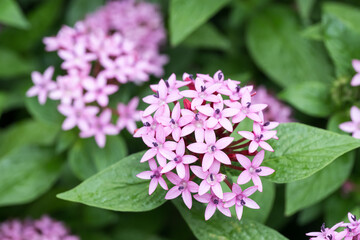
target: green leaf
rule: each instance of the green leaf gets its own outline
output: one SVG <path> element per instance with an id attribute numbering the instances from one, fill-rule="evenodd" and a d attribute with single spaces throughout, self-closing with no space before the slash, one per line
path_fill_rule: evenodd
<path id="1" fill-rule="evenodd" d="M 267 177 L 268 180 L 279 183 L 285 183 L 303 179 L 310 176 L 319 171 L 344 154 L 360 146 L 360 140 L 354 139 L 354 138 L 298 123 L 282 123 L 277 128 L 279 140 L 273 140 L 269 141 L 270 145 L 276 150 L 272 153 L 267 153 L 264 160 L 264 165 L 268 166 L 274 169 L 275 173 Z"/>
<path id="2" fill-rule="evenodd" d="M 196 237 L 200 240 L 254 240 L 252 239 L 261 240 L 282 240 L 287 239 L 276 231 L 252 220 L 242 219 L 239 221 L 234 218 L 229 218 L 217 212 L 214 215 L 209 221 L 205 221 L 204 216 L 205 209 L 202 204 L 195 202 L 194 203 L 191 210 L 185 207 L 186 206 L 178 199 L 173 201 L 173 202 L 181 214 Z"/>
<path id="3" fill-rule="evenodd" d="M 320 217 L 323 211 L 322 207 L 323 207 L 321 203 L 319 203 L 306 208 L 300 212 L 299 213 L 297 220 L 298 224 L 302 226 L 306 225 L 318 218 Z"/>
<path id="4" fill-rule="evenodd" d="M 216 29 L 216 28 L 213 24 L 209 23 L 208 23 L 201 26 L 194 32 L 188 37 L 187 37 L 183 43 L 185 46 L 197 48 L 217 49 L 224 50 L 228 50 L 230 47 L 230 43 L 226 37 Z"/>
<path id="5" fill-rule="evenodd" d="M 135 175 L 141 172 L 150 170 L 147 163 L 140 164 L 140 160 L 144 152 L 139 152 L 125 158 L 88 179 L 73 189 L 64 193 L 59 194 L 58 197 L 65 200 L 82 203 L 87 205 L 111 210 L 120 211 L 139 212 L 151 210 L 160 206 L 166 201 L 164 198 L 166 192 L 158 186 L 155 192 L 149 196 L 148 192 L 149 180 L 138 179 Z"/>
<path id="6" fill-rule="evenodd" d="M 104 148 L 99 148 L 95 142 L 94 138 L 88 139 L 78 139 L 71 149 L 69 153 L 69 159 L 70 166 L 72 170 L 79 179 L 84 180 L 97 173 L 109 166 L 117 162 L 121 159 L 127 156 L 127 149 L 125 141 L 119 136 L 107 136 L 106 144 Z"/>
<path id="7" fill-rule="evenodd" d="M 324 199 L 328 196 L 334 192 L 346 181 L 350 174 L 354 163 L 354 152 L 350 152 L 343 155 L 338 158 L 328 166 L 311 176 L 302 180 L 297 181 L 286 184 L 286 200 L 285 215 L 291 215 L 300 210 L 310 206 Z"/>
<path id="8" fill-rule="evenodd" d="M 42 123 L 31 120 L 27 120 L 15 123 L 5 130 L 2 131 L 0 135 L 0 156 L 7 154 L 14 149 L 24 145 L 32 144 L 43 145 L 49 145 L 54 142 L 55 138 L 59 131 L 59 128 L 55 127 L 52 125 Z"/>
<path id="9" fill-rule="evenodd" d="M 4 48 L 0 48 L 0 78 L 6 78 L 18 76 L 22 75 L 26 75 L 30 74 L 31 71 L 35 69 L 35 66 L 33 61 L 24 58 L 17 53 L 9 49 Z"/>
<path id="10" fill-rule="evenodd" d="M 20 28 L 24 28 L 24 29 L 29 27 L 29 23 L 28 22 L 24 16 L 21 9 L 15 0 L 1 0 L 0 3 L 0 22 L 11 26 Z"/>
<path id="11" fill-rule="evenodd" d="M 48 190 L 55 181 L 59 175 L 62 167 L 61 161 L 54 156 L 54 152 L 50 149 L 46 149 L 33 146 L 26 146 L 15 150 L 0 159 L 0 168 L 2 173 L 0 175 L 0 206 L 4 206 L 22 204 L 32 201 Z"/>
<path id="12" fill-rule="evenodd" d="M 42 3 L 31 11 L 27 17 L 30 24 L 30 27 L 26 30 L 10 29 L 6 29 L 0 33 L 0 45 L 4 45 L 13 49 L 20 51 L 25 51 L 31 49 L 35 44 L 39 44 L 42 38 L 47 34 L 49 29 L 54 23 L 58 18 L 62 12 L 63 0 L 52 0 L 50 1 L 42 1 Z"/>
<path id="13" fill-rule="evenodd" d="M 341 14 L 340 12 L 335 15 L 326 7 L 329 5 L 325 4 L 324 10 L 324 14 L 322 18 L 322 25 L 324 37 L 324 41 L 325 45 L 336 68 L 336 73 L 337 77 L 346 77 L 350 78 L 355 72 L 352 66 L 351 61 L 356 58 L 360 58 L 360 33 L 354 31 L 347 26 L 341 19 L 342 15 L 347 15 L 346 11 Z M 328 6 L 333 6 L 332 3 Z"/>
<path id="14" fill-rule="evenodd" d="M 84 19 L 86 15 L 91 13 L 98 9 L 100 6 L 104 5 L 105 1 L 103 0 L 94 0 L 90 1 L 86 0 L 72 0 L 67 8 L 66 17 L 65 17 L 67 25 L 72 26 L 78 21 Z"/>
<path id="15" fill-rule="evenodd" d="M 252 57 L 259 67 L 274 81 L 278 84 L 284 87 L 300 83 L 306 81 L 318 81 L 328 83 L 332 81 L 332 69 L 322 48 L 318 43 L 301 37 L 299 29 L 299 25 L 297 20 L 295 14 L 288 9 L 283 7 L 269 7 L 264 10 L 253 17 L 248 28 L 247 35 L 247 45 Z"/>
<path id="16" fill-rule="evenodd" d="M 309 23 L 310 19 L 310 15 L 316 1 L 317 0 L 296 0 L 297 5 L 299 9 L 300 15 L 303 20 L 305 23 Z"/>
<path id="17" fill-rule="evenodd" d="M 197 1 L 189 0 L 171 0 L 169 9 L 170 21 L 169 19 L 170 31 L 170 36 L 171 44 L 174 46 L 178 45 L 181 42 L 189 35 L 204 23 L 215 14 L 229 2 L 229 0 L 195 0 Z"/>
<path id="18" fill-rule="evenodd" d="M 79 132 L 78 129 L 73 129 L 69 131 L 61 131 L 57 140 L 56 147 L 56 151 L 57 153 L 61 153 L 65 151 L 75 144 L 76 140 L 80 137 L 78 137 Z"/>
<path id="19" fill-rule="evenodd" d="M 58 112 L 57 107 L 59 103 L 55 101 L 48 99 L 44 105 L 42 105 L 38 102 L 38 98 L 37 97 L 33 97 L 31 98 L 27 98 L 25 102 L 26 106 L 26 107 L 32 116 L 39 121 L 50 124 L 55 124 L 53 125 L 61 126 L 62 123 L 64 119 L 64 116 L 63 116 Z"/>
<path id="20" fill-rule="evenodd" d="M 351 29 L 360 33 L 359 26 L 358 28 L 358 24 L 360 21 L 360 9 L 352 5 L 348 5 L 343 3 L 337 2 L 328 2 L 323 4 L 323 12 L 328 13 L 335 16 L 342 22 Z"/>
<path id="21" fill-rule="evenodd" d="M 334 108 L 331 101 L 330 91 L 329 87 L 325 84 L 321 82 L 304 82 L 299 84 L 287 87 L 284 91 L 280 93 L 279 97 L 284 100 L 291 104 L 296 108 L 301 111 L 311 116 L 318 117 L 326 117 L 330 115 Z"/>
<path id="22" fill-rule="evenodd" d="M 321 23 L 317 23 L 317 24 L 312 25 L 306 28 L 301 32 L 301 36 L 310 40 L 314 40 L 321 41 L 324 39 L 323 26 Z"/>

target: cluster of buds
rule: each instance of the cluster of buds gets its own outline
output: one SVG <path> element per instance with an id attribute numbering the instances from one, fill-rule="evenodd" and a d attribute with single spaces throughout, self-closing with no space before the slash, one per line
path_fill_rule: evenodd
<path id="1" fill-rule="evenodd" d="M 357 106 L 352 106 L 350 112 L 351 121 L 345 122 L 340 124 L 339 127 L 342 130 L 346 132 L 351 133 L 354 138 L 360 139 L 360 110 Z M 352 63 L 353 67 L 357 73 L 352 79 L 351 82 L 351 86 L 355 87 L 360 85 L 360 60 L 353 60 Z"/>
<path id="2" fill-rule="evenodd" d="M 139 178 L 150 179 L 149 194 L 153 193 L 159 184 L 164 189 L 168 191 L 164 199 L 173 199 L 181 195 L 184 202 L 189 209 L 192 207 L 192 198 L 207 205 L 204 218 L 208 221 L 217 209 L 226 216 L 231 216 L 230 207 L 235 206 L 238 219 L 241 219 L 244 206 L 255 209 L 259 208 L 258 204 L 248 197 L 255 192 L 264 190 L 259 176 L 266 176 L 271 174 L 275 171 L 269 167 L 261 166 L 264 156 L 264 150 L 273 151 L 273 149 L 266 141 L 272 138 L 277 139 L 275 128 L 279 123 L 264 121 L 262 112 L 268 105 L 252 103 L 252 97 L 256 94 L 251 86 L 240 87 L 240 82 L 231 79 L 225 80 L 223 73 L 219 71 L 212 76 L 197 73 L 195 80 L 192 75 L 184 73 L 182 81 L 177 79 L 173 73 L 167 81 L 162 80 L 156 85 L 150 86 L 155 93 L 142 99 L 150 105 L 144 110 L 142 117 L 143 126 L 135 132 L 134 137 L 142 137 L 143 141 L 150 148 L 144 154 L 140 162 L 148 162 L 151 170 L 137 174 Z M 239 131 L 238 126 L 246 118 L 253 120 L 253 131 Z M 227 170 L 238 171 L 236 183 L 226 176 Z M 254 186 L 243 190 L 240 186 L 252 180 Z M 229 186 L 231 192 L 224 192 L 221 185 L 222 181 Z M 174 186 L 169 189 L 164 178 L 165 176 Z M 252 161 L 247 157 L 253 157 Z"/>
<path id="3" fill-rule="evenodd" d="M 76 236 L 70 234 L 68 230 L 63 223 L 54 220 L 47 216 L 44 216 L 40 219 L 36 220 L 28 219 L 23 221 L 15 219 L 6 221 L 0 224 L 0 239 L 3 240 L 79 240 L 80 238 Z"/>
<path id="4" fill-rule="evenodd" d="M 312 237 L 309 239 L 312 240 L 359 240 L 360 238 L 360 220 L 357 220 L 355 215 L 354 215 L 349 212 L 348 215 L 349 223 L 347 223 L 341 222 L 336 224 L 332 227 L 330 228 L 326 228 L 325 226 L 325 222 L 321 227 L 321 231 L 319 232 L 310 232 L 305 235 Z M 339 228 L 344 228 L 342 231 L 338 232 L 335 231 Z"/>
<path id="5" fill-rule="evenodd" d="M 136 127 L 135 121 L 140 120 L 137 110 L 138 99 L 134 98 L 128 105 L 119 104 L 117 109 L 109 109 L 109 96 L 117 93 L 122 84 L 130 82 L 140 83 L 149 80 L 150 75 L 162 76 L 163 72 L 163 66 L 167 61 L 167 57 L 160 54 L 160 46 L 165 40 L 166 35 L 161 16 L 156 5 L 143 2 L 135 2 L 135 0 L 125 0 L 120 2 L 116 1 L 110 2 L 93 14 L 88 16 L 82 21 L 77 22 L 73 28 L 64 25 L 56 36 L 43 38 L 47 51 L 56 51 L 63 61 L 61 67 L 67 74 L 56 77 L 56 81 L 52 80 L 54 67 L 50 66 L 43 75 L 38 72 L 32 72 L 32 79 L 35 85 L 27 91 L 27 97 L 38 96 L 40 104 L 44 104 L 48 98 L 55 100 L 61 100 L 57 110 L 66 117 L 62 127 L 65 131 L 77 127 L 81 130 L 80 137 L 94 137 L 100 148 L 105 146 L 106 135 L 117 135 L 125 126 L 132 135 Z M 118 116 L 117 124 L 112 123 L 112 115 Z"/>

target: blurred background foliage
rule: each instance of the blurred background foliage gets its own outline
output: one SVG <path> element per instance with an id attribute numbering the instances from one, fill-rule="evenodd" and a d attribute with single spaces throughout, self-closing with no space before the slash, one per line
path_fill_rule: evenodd
<path id="1" fill-rule="evenodd" d="M 64 222 L 83 239 L 195 239 L 194 235 L 172 203 L 168 202 L 155 210 L 142 213 L 118 213 L 67 202 L 56 198 L 56 194 L 72 188 L 82 181 L 131 153 L 135 153 L 145 148 L 141 141 L 124 131 L 118 136 L 108 137 L 106 147 L 101 150 L 97 148 L 93 139 L 79 139 L 76 130 L 64 132 L 59 129 L 64 118 L 57 112 L 55 103 L 50 101 L 41 107 L 35 99 L 26 99 L 25 92 L 31 85 L 30 73 L 35 70 L 42 72 L 49 65 L 56 65 L 58 75 L 61 61 L 55 53 L 45 52 L 42 37 L 56 34 L 63 24 L 73 26 L 75 22 L 104 4 L 105 0 L 0 0 L 0 165 L 0 220 L 25 216 L 38 217 L 46 213 Z M 349 119 L 348 109 L 360 95 L 359 89 L 349 87 L 349 82 L 355 72 L 351 66 L 351 59 L 360 58 L 360 2 L 355 0 L 328 1 L 322 0 L 169 0 L 150 0 L 160 5 L 168 32 L 168 42 L 162 51 L 170 56 L 170 61 L 165 70 L 165 78 L 175 72 L 180 79 L 183 72 L 212 74 L 221 68 L 225 76 L 242 82 L 263 85 L 294 108 L 294 117 L 300 122 L 338 132 L 338 124 Z M 279 231 L 290 239 L 304 239 L 304 233 L 317 230 L 323 221 L 330 225 L 342 220 L 348 211 L 360 211 L 357 205 L 360 199 L 360 166 L 356 161 L 359 153 L 352 152 L 341 157 L 319 172 L 306 179 L 287 184 L 270 185 L 264 199 L 257 200 L 266 203 L 261 216 L 250 210 L 244 217 L 257 220 Z M 115 95 L 113 101 L 128 101 L 133 95 L 144 96 L 150 92 L 148 83 L 140 87 L 124 86 L 127 94 Z M 342 185 L 350 177 L 353 188 L 350 192 L 345 191 Z"/>

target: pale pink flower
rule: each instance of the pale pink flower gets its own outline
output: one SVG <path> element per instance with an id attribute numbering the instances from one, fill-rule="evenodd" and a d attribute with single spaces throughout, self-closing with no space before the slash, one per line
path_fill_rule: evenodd
<path id="1" fill-rule="evenodd" d="M 166 173 L 169 172 L 175 168 L 180 178 L 184 178 L 185 177 L 186 169 L 185 165 L 193 163 L 198 159 L 197 157 L 190 155 L 185 155 L 185 143 L 183 139 L 181 139 L 178 143 L 176 147 L 176 154 L 172 154 L 175 156 L 163 167 L 162 173 Z"/>
<path id="2" fill-rule="evenodd" d="M 155 136 L 155 132 L 157 132 L 159 127 L 163 126 L 156 120 L 159 116 L 165 115 L 169 116 L 170 112 L 169 108 L 163 108 L 163 111 L 157 111 L 154 115 L 154 117 L 150 116 L 151 115 L 144 117 L 141 111 L 140 115 L 141 121 L 142 121 L 144 126 L 136 130 L 134 134 L 134 137 L 142 137 L 146 135 L 148 135 Z M 166 131 L 168 130 L 166 129 L 164 129 L 166 137 L 168 135 L 169 135 Z"/>
<path id="3" fill-rule="evenodd" d="M 267 107 L 267 105 L 265 104 L 252 104 L 251 101 L 251 96 L 249 91 L 245 91 L 241 99 L 241 102 L 236 101 L 234 102 L 229 100 L 225 100 L 224 103 L 228 106 L 232 108 L 235 108 L 240 110 L 232 119 L 233 124 L 234 123 L 238 123 L 242 121 L 247 117 L 255 121 L 260 122 L 261 120 L 257 113 L 261 111 Z"/>
<path id="4" fill-rule="evenodd" d="M 79 69 L 87 69 L 91 66 L 89 62 L 93 61 L 97 58 L 95 54 L 86 52 L 86 46 L 84 42 L 80 41 L 78 41 L 71 50 L 60 50 L 59 49 L 58 54 L 64 61 L 61 66 L 64 69 L 78 68 Z"/>
<path id="5" fill-rule="evenodd" d="M 350 111 L 350 116 L 352 121 L 345 122 L 339 125 L 339 128 L 344 131 L 347 132 L 352 133 L 352 135 L 355 139 L 356 138 L 360 139 L 360 109 L 355 106 L 353 106 Z"/>
<path id="6" fill-rule="evenodd" d="M 215 195 L 221 199 L 223 199 L 223 193 L 222 188 L 220 183 L 226 178 L 226 175 L 219 173 L 220 167 L 220 163 L 216 163 L 212 165 L 208 171 L 203 171 L 201 167 L 197 166 L 192 166 L 190 167 L 192 172 L 198 177 L 203 180 L 200 185 L 199 188 L 199 195 L 203 195 L 211 189 L 211 190 Z"/>
<path id="7" fill-rule="evenodd" d="M 209 130 L 205 132 L 205 143 L 198 142 L 190 144 L 187 148 L 192 152 L 204 154 L 202 166 L 203 170 L 206 171 L 210 168 L 214 161 L 214 159 L 222 163 L 227 165 L 231 164 L 230 160 L 227 154 L 220 150 L 222 150 L 228 146 L 232 142 L 234 138 L 232 137 L 225 137 L 218 140 L 216 140 L 216 137 L 214 131 L 210 130 Z"/>
<path id="8" fill-rule="evenodd" d="M 175 186 L 170 189 L 167 193 L 165 197 L 165 199 L 173 199 L 177 197 L 181 194 L 184 202 L 186 206 L 190 209 L 191 209 L 192 205 L 192 197 L 191 193 L 195 193 L 199 191 L 198 190 L 199 186 L 194 182 L 189 180 L 189 173 L 188 166 L 186 172 L 187 172 L 183 178 L 181 178 L 177 175 L 171 172 L 167 173 L 166 175 L 169 181 L 175 185 Z"/>
<path id="9" fill-rule="evenodd" d="M 205 211 L 205 220 L 207 220 L 211 218 L 217 209 L 223 214 L 228 217 L 231 217 L 231 213 L 229 209 L 225 207 L 224 206 L 224 202 L 213 193 L 211 194 L 205 193 L 207 194 L 201 195 L 197 195 L 199 194 L 194 195 L 194 198 L 198 201 L 202 203 L 208 203 L 208 204 Z"/>
<path id="10" fill-rule="evenodd" d="M 196 91 L 194 90 L 185 90 L 179 93 L 183 96 L 191 98 L 193 99 L 191 105 L 192 110 L 195 110 L 197 106 L 201 106 L 204 101 L 214 102 L 218 102 L 221 100 L 213 93 L 216 92 L 221 86 L 221 84 L 214 84 L 207 88 L 202 78 L 196 78 L 195 83 L 195 87 Z"/>
<path id="11" fill-rule="evenodd" d="M 360 60 L 355 59 L 353 60 L 352 61 L 352 65 L 354 69 L 357 73 L 356 74 L 352 79 L 351 82 L 351 86 L 359 86 L 360 84 Z"/>
<path id="12" fill-rule="evenodd" d="M 250 86 L 240 87 L 240 83 L 241 82 L 228 79 L 225 83 L 226 83 L 224 87 L 218 90 L 219 93 L 229 96 L 231 101 L 237 101 L 241 99 L 245 92 L 250 92 L 253 90 L 253 86 Z"/>
<path id="13" fill-rule="evenodd" d="M 157 93 L 154 94 L 143 98 L 143 101 L 151 105 L 144 110 L 143 116 L 147 116 L 158 110 L 160 108 L 168 108 L 167 104 L 178 100 L 181 98 L 175 92 L 174 94 L 170 93 L 169 93 L 164 80 L 160 80 Z"/>
<path id="14" fill-rule="evenodd" d="M 167 87 L 169 92 L 178 92 L 179 94 L 179 88 L 183 87 L 191 83 L 187 81 L 180 81 L 176 80 L 176 76 L 175 74 L 171 74 L 167 81 L 166 79 L 165 82 L 165 83 Z M 158 84 L 152 84 L 154 85 L 150 85 L 151 89 L 155 92 L 159 91 L 158 90 Z"/>
<path id="15" fill-rule="evenodd" d="M 341 222 L 335 225 L 331 228 L 330 229 L 325 227 L 325 224 L 322 225 L 321 230 L 320 232 L 312 232 L 306 233 L 307 236 L 311 236 L 310 240 L 330 240 L 328 239 L 335 240 L 340 240 L 344 238 L 346 234 L 346 232 L 337 233 L 339 232 L 334 231 L 344 223 L 342 222 Z"/>
<path id="16" fill-rule="evenodd" d="M 233 116 L 237 114 L 240 110 L 235 108 L 225 108 L 224 110 L 224 105 L 223 100 L 220 94 L 218 96 L 221 102 L 215 103 L 213 108 L 208 105 L 197 106 L 197 110 L 203 114 L 210 117 L 206 122 L 207 127 L 211 129 L 215 128 L 218 124 L 219 124 L 227 130 L 227 131 L 232 132 L 233 128 L 232 124 L 228 118 Z"/>
<path id="17" fill-rule="evenodd" d="M 26 93 L 27 97 L 39 96 L 38 97 L 39 103 L 43 105 L 44 104 L 46 103 L 46 100 L 49 93 L 50 92 L 56 88 L 56 84 L 52 79 L 52 78 L 54 71 L 54 67 L 50 66 L 45 71 L 43 75 L 40 73 L 36 71 L 32 72 L 31 76 L 32 80 L 35 85 L 29 89 Z"/>
<path id="18" fill-rule="evenodd" d="M 56 82 L 57 83 L 57 87 L 51 92 L 50 93 L 49 97 L 54 100 L 59 100 L 64 104 L 70 104 L 75 100 L 80 100 L 83 96 L 83 89 L 82 89 L 79 75 L 73 74 L 64 76 L 58 76 Z"/>
<path id="19" fill-rule="evenodd" d="M 167 133 L 171 133 L 174 140 L 178 142 L 180 139 L 181 134 L 182 130 L 181 128 L 189 123 L 193 120 L 193 117 L 189 115 L 186 115 L 182 117 L 180 117 L 181 112 L 180 109 L 180 102 L 176 103 L 171 114 L 171 119 L 170 116 L 165 114 L 169 114 L 169 112 L 167 112 L 157 117 L 158 122 L 159 122 L 164 126 Z"/>
<path id="20" fill-rule="evenodd" d="M 64 130 L 68 130 L 73 128 L 76 126 L 78 126 L 80 130 L 85 131 L 89 128 L 89 124 L 88 120 L 94 118 L 99 111 L 99 108 L 95 106 L 87 106 L 81 101 L 75 101 L 72 105 L 62 104 L 58 106 L 58 109 L 60 113 L 67 117 L 64 121 L 62 125 L 62 129 Z"/>
<path id="21" fill-rule="evenodd" d="M 260 176 L 266 176 L 271 175 L 274 171 L 274 170 L 268 167 L 262 166 L 260 166 L 263 161 L 264 157 L 264 150 L 262 150 L 254 156 L 253 160 L 251 161 L 246 157 L 245 156 L 240 154 L 236 154 L 236 157 L 238 161 L 245 169 L 239 176 L 237 182 L 239 184 L 244 184 L 250 181 L 250 178 L 261 193 L 263 188 L 260 178 Z"/>
<path id="22" fill-rule="evenodd" d="M 145 179 L 151 179 L 149 186 L 149 195 L 150 195 L 154 192 L 158 185 L 159 183 L 164 190 L 168 190 L 167 184 L 163 178 L 163 174 L 161 173 L 162 167 L 160 166 L 158 167 L 155 160 L 153 159 L 149 159 L 151 160 L 148 160 L 151 171 L 145 171 L 140 173 L 136 175 L 138 178 Z"/>
<path id="23" fill-rule="evenodd" d="M 114 85 L 108 84 L 106 78 L 101 74 L 100 73 L 96 79 L 88 79 L 83 82 L 83 86 L 87 91 L 84 96 L 84 100 L 89 103 L 90 102 L 97 101 L 100 106 L 104 107 L 108 105 L 109 101 L 108 95 L 110 95 L 114 93 L 118 90 L 118 86 Z"/>
<path id="24" fill-rule="evenodd" d="M 139 102 L 139 98 L 138 97 L 134 97 L 127 105 L 120 103 L 118 104 L 117 109 L 117 110 L 119 117 L 117 121 L 117 125 L 119 129 L 120 130 L 121 130 L 126 127 L 130 134 L 133 134 L 136 129 L 136 121 L 139 121 L 140 119 L 139 111 L 136 110 Z"/>
<path id="25" fill-rule="evenodd" d="M 105 109 L 100 115 L 99 117 L 95 117 L 89 120 L 89 127 L 87 130 L 80 132 L 80 137 L 85 138 L 91 137 L 94 136 L 97 143 L 99 147 L 103 148 L 105 146 L 106 140 L 106 135 L 116 135 L 120 132 L 119 131 L 111 122 L 111 110 L 109 109 Z"/>
<path id="26" fill-rule="evenodd" d="M 205 132 L 207 129 L 206 124 L 207 116 L 200 113 L 195 113 L 189 110 L 185 109 L 181 109 L 181 113 L 183 117 L 189 117 L 189 115 L 192 119 L 190 123 L 184 126 L 183 127 L 181 131 L 181 137 L 187 136 L 193 132 L 195 132 L 195 138 L 197 142 L 204 142 Z"/>
<path id="27" fill-rule="evenodd" d="M 160 126 L 157 131 L 156 134 L 156 138 L 155 138 L 150 135 L 143 136 L 143 140 L 144 142 L 150 149 L 146 151 L 140 161 L 140 162 L 144 162 L 147 161 L 155 156 L 159 162 L 160 166 L 164 167 L 166 164 L 166 159 L 170 160 L 174 159 L 174 154 L 172 151 L 176 149 L 177 143 L 172 141 L 166 141 L 166 137 L 165 132 L 162 126 Z"/>
<path id="28" fill-rule="evenodd" d="M 243 131 L 239 131 L 238 133 L 245 138 L 251 140 L 249 147 L 249 152 L 252 153 L 256 151 L 259 146 L 265 150 L 270 151 L 274 151 L 272 147 L 266 142 L 265 141 L 270 139 L 274 137 L 275 136 L 277 132 L 275 131 L 266 131 L 264 132 L 261 130 L 261 126 L 257 125 L 253 125 L 253 132 Z"/>

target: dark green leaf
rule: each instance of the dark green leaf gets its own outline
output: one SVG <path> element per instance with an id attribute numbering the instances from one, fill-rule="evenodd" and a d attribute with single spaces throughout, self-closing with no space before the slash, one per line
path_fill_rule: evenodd
<path id="1" fill-rule="evenodd" d="M 0 159 L 0 167 L 1 171 L 0 178 L 0 206 L 6 206 L 26 203 L 33 200 L 48 190 L 57 178 L 61 170 L 61 161 L 54 157 L 54 152 L 48 149 L 45 149 L 33 146 L 28 146 L 26 147 L 18 148 Z"/>
<path id="2" fill-rule="evenodd" d="M 224 50 L 228 50 L 230 47 L 230 43 L 226 37 L 221 33 L 217 30 L 215 26 L 209 23 L 208 23 L 201 26 L 188 37 L 187 37 L 183 43 L 185 45 L 190 47 L 201 48 L 217 49 Z"/>
<path id="3" fill-rule="evenodd" d="M 61 131 L 58 138 L 56 145 L 56 152 L 59 153 L 60 153 L 66 150 L 72 146 L 74 145 L 75 141 L 79 138 L 77 129 L 74 129 L 70 131 Z"/>
<path id="4" fill-rule="evenodd" d="M 127 154 L 127 149 L 125 141 L 119 136 L 107 136 L 106 146 L 102 149 L 98 147 L 93 138 L 87 139 L 78 139 L 77 141 L 71 149 L 69 153 L 69 162 L 71 168 L 78 178 L 84 180 L 95 174 L 100 171 L 124 158 Z"/>
<path id="5" fill-rule="evenodd" d="M 0 48 L 0 78 L 5 78 L 17 76 L 22 75 L 26 75 L 30 74 L 31 71 L 35 69 L 35 67 L 34 62 L 29 60 L 22 57 L 17 53 L 9 49 L 4 48 Z"/>
<path id="6" fill-rule="evenodd" d="M 63 0 L 53 0 L 49 1 L 44 1 L 32 11 L 28 14 L 27 18 L 31 26 L 26 30 L 6 29 L 0 33 L 0 45 L 4 45 L 20 51 L 28 50 L 36 44 L 40 43 L 41 39 L 47 34 L 49 29 L 60 15 L 62 11 L 61 10 L 63 4 Z"/>
<path id="7" fill-rule="evenodd" d="M 31 98 L 27 98 L 25 104 L 26 102 L 26 107 L 32 116 L 36 119 L 42 122 L 43 122 L 56 125 L 60 127 L 64 119 L 64 117 L 58 112 L 57 107 L 59 103 L 50 99 L 47 99 L 46 103 L 43 105 L 40 104 L 37 97 L 33 97 Z"/>
<path id="8" fill-rule="evenodd" d="M 301 111 L 311 116 L 318 117 L 325 117 L 330 115 L 333 110 L 333 106 L 331 100 L 330 91 L 329 87 L 325 84 L 321 82 L 304 82 L 296 85 L 292 85 L 288 87 L 280 94 L 280 98 L 286 101 L 291 104 L 296 108 Z"/>
<path id="9" fill-rule="evenodd" d="M 171 0 L 170 5 L 169 11 L 170 17 L 170 31 L 171 41 L 172 45 L 176 46 L 181 42 L 190 34 L 203 24 L 217 12 L 227 4 L 230 0 L 201 0 L 191 1 L 175 0 Z"/>
<path id="10" fill-rule="evenodd" d="M 84 0 L 72 0 L 69 5 L 67 10 L 66 17 L 66 21 L 67 25 L 72 26 L 78 21 L 84 19 L 86 15 L 92 13 L 105 3 L 105 1 L 103 0 L 90 0 L 92 1 Z"/>
<path id="11" fill-rule="evenodd" d="M 21 9 L 15 0 L 1 0 L 0 3 L 0 22 L 14 27 L 22 28 L 26 28 L 30 27 L 28 22 L 24 16 Z"/>
<path id="12" fill-rule="evenodd" d="M 303 20 L 305 23 L 309 23 L 310 19 L 310 15 L 313 7 L 316 1 L 317 0 L 296 0 L 297 5 L 299 9 L 300 15 Z"/>
<path id="13" fill-rule="evenodd" d="M 332 72 L 331 67 L 321 46 L 316 42 L 311 41 L 301 37 L 298 22 L 294 13 L 283 7 L 270 7 L 261 12 L 253 17 L 248 28 L 247 35 L 247 45 L 253 58 L 259 67 L 274 81 L 283 87 L 288 86 L 306 81 L 318 81 L 328 83 L 332 81 Z"/>
<path id="14" fill-rule="evenodd" d="M 73 189 L 64 193 L 59 194 L 58 197 L 65 200 L 82 203 L 88 205 L 101 208 L 118 211 L 124 211 L 135 212 L 148 211 L 158 207 L 166 201 L 164 198 L 166 192 L 158 186 L 155 192 L 149 196 L 148 192 L 149 180 L 143 180 L 136 177 L 138 173 L 149 170 L 148 164 L 145 163 L 141 164 L 140 160 L 144 152 L 139 152 L 125 158 L 88 179 Z"/>
<path id="15" fill-rule="evenodd" d="M 300 210 L 319 202 L 324 199 L 339 188 L 346 180 L 350 174 L 353 166 L 354 160 L 354 152 L 349 152 L 349 153 L 342 155 L 329 165 L 313 175 L 305 179 L 289 183 L 286 186 L 286 202 L 285 215 L 291 215 Z"/>
<path id="16" fill-rule="evenodd" d="M 275 173 L 266 178 L 272 181 L 279 183 L 285 183 L 303 179 L 312 175 L 327 166 L 337 158 L 350 151 L 360 146 L 360 140 L 354 139 L 354 138 L 298 123 L 284 123 L 277 127 L 279 140 L 273 140 L 269 141 L 270 145 L 276 150 L 272 153 L 267 153 L 263 164 L 274 169 Z"/>
<path id="17" fill-rule="evenodd" d="M 53 143 L 57 134 L 60 130 L 56 126 L 42 123 L 31 120 L 25 120 L 27 121 L 18 122 L 12 125 L 7 129 L 1 132 L 0 137 L 0 156 L 7 154 L 14 149 L 24 145 L 32 144 L 43 145 L 49 145 Z"/>
<path id="18" fill-rule="evenodd" d="M 321 23 L 319 23 L 310 26 L 306 28 L 301 32 L 301 36 L 306 38 L 312 40 L 322 41 L 324 38 L 323 27 Z"/>
<path id="19" fill-rule="evenodd" d="M 200 240 L 254 240 L 252 239 L 261 240 L 282 240 L 287 239 L 276 231 L 252 220 L 243 219 L 240 221 L 234 218 L 229 218 L 217 212 L 210 220 L 206 221 L 205 222 L 204 215 L 205 208 L 199 203 L 195 202 L 191 210 L 190 210 L 179 200 L 173 200 L 174 203 L 196 237 Z"/>
<path id="20" fill-rule="evenodd" d="M 304 209 L 305 210 L 300 211 L 298 216 L 297 221 L 301 226 L 308 224 L 313 221 L 321 215 L 323 210 L 322 208 L 322 204 L 321 203 L 317 203 L 319 204 L 316 204 Z"/>

